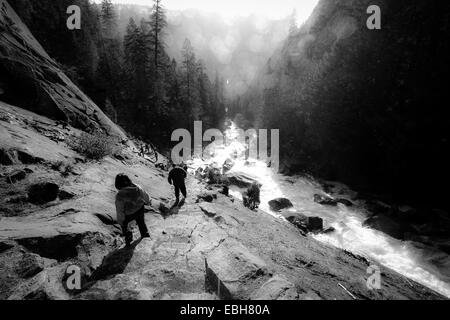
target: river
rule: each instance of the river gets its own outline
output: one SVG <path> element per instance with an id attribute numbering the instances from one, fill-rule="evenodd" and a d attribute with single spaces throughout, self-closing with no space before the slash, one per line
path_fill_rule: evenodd
<path id="1" fill-rule="evenodd" d="M 362 203 L 356 201 L 354 207 L 347 207 L 343 205 L 336 207 L 323 206 L 313 202 L 314 194 L 323 193 L 323 189 L 314 179 L 302 176 L 288 177 L 279 174 L 268 168 L 266 163 L 258 160 L 253 159 L 249 161 L 237 160 L 231 172 L 242 172 L 252 177 L 262 184 L 260 209 L 266 213 L 284 219 L 281 215 L 270 210 L 268 202 L 276 198 L 288 198 L 295 206 L 291 210 L 303 213 L 308 216 L 317 216 L 323 218 L 325 227 L 332 227 L 336 230 L 332 233 L 312 235 L 318 241 L 344 249 L 365 257 L 381 265 L 389 268 L 450 298 L 450 256 L 442 252 L 433 250 L 417 243 L 397 240 L 383 233 L 363 226 L 363 222 L 369 217 Z M 238 141 L 238 128 L 232 123 L 225 133 L 226 145 L 214 145 L 214 152 L 209 160 L 194 159 L 189 166 L 194 169 L 209 164 L 215 164 L 221 167 L 226 160 L 236 153 L 241 154 L 245 152 L 245 146 Z M 238 199 L 242 199 L 241 190 L 231 187 L 230 194 Z M 341 184 L 343 197 L 351 197 L 352 191 Z"/>

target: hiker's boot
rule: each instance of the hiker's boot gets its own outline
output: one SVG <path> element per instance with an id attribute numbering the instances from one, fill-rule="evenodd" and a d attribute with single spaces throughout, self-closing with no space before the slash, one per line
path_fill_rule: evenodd
<path id="1" fill-rule="evenodd" d="M 132 239 L 132 234 L 127 233 L 126 237 L 125 238 L 125 245 L 126 247 L 130 247 L 132 243 L 133 237 Z"/>

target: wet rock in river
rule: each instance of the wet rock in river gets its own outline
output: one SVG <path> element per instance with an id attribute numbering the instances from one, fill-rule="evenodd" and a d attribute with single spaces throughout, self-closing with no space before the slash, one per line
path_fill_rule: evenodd
<path id="1" fill-rule="evenodd" d="M 343 199 L 338 199 L 336 200 L 337 202 L 342 204 L 348 207 L 349 207 L 353 206 L 353 202 L 352 202 L 349 200 L 345 199 L 341 198 Z"/>
<path id="2" fill-rule="evenodd" d="M 304 233 L 317 232 L 321 232 L 323 229 L 323 219 L 318 217 L 308 217 L 300 213 L 296 213 L 296 214 L 291 215 L 286 218 L 287 220 L 298 228 Z"/>
<path id="3" fill-rule="evenodd" d="M 228 173 L 226 176 L 230 185 L 232 185 L 236 186 L 240 188 L 247 188 L 251 187 L 254 183 L 258 183 L 260 185 L 256 179 L 244 173 L 240 172 L 235 172 L 233 173 Z"/>
<path id="4" fill-rule="evenodd" d="M 404 239 L 405 227 L 393 219 L 389 217 L 382 215 L 378 215 L 370 218 L 366 220 L 363 224 L 363 226 L 371 228 L 382 232 L 394 238 L 402 240 Z"/>
<path id="5" fill-rule="evenodd" d="M 229 159 L 227 159 L 224 163 L 222 168 L 224 173 L 227 173 L 228 172 L 234 167 L 235 163 L 233 160 Z"/>
<path id="6" fill-rule="evenodd" d="M 315 202 L 322 205 L 331 206 L 337 206 L 338 202 L 338 201 L 330 197 L 329 196 L 316 194 L 315 196 L 314 194 L 314 202 Z"/>
<path id="7" fill-rule="evenodd" d="M 272 211 L 280 211 L 280 210 L 292 208 L 293 206 L 292 202 L 288 199 L 284 198 L 279 198 L 269 201 L 269 205 Z"/>

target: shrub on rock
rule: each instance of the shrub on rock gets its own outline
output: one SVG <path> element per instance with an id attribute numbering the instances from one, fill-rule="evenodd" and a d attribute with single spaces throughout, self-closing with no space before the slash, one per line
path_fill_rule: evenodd
<path id="1" fill-rule="evenodd" d="M 109 137 L 105 135 L 98 133 L 93 135 L 86 133 L 82 133 L 81 135 L 75 138 L 72 138 L 69 142 L 70 147 L 87 158 L 93 160 L 100 160 L 106 157 L 106 156 L 113 155 L 115 151 L 115 144 L 113 140 Z"/>

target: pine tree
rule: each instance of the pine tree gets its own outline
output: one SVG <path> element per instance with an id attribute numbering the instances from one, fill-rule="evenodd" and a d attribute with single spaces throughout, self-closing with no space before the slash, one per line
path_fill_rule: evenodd
<path id="1" fill-rule="evenodd" d="M 165 9 L 162 4 L 162 0 L 154 0 L 154 4 L 153 11 L 150 17 L 150 24 L 151 28 L 150 33 L 151 42 L 153 47 L 154 53 L 153 62 L 155 73 L 156 78 L 158 78 L 161 67 L 160 62 L 161 58 L 160 58 L 164 51 L 164 42 L 163 40 L 164 30 L 167 26 L 166 13 Z"/>
<path id="2" fill-rule="evenodd" d="M 188 109 L 192 111 L 193 85 L 193 81 L 195 76 L 196 60 L 195 54 L 193 48 L 189 39 L 186 39 L 183 46 L 182 53 L 182 59 L 183 57 L 182 66 L 184 82 L 184 86 Z"/>
<path id="3" fill-rule="evenodd" d="M 104 84 L 106 95 L 105 100 L 109 98 L 114 106 L 117 106 L 119 99 L 119 86 L 122 62 L 121 61 L 121 45 L 119 40 L 117 37 L 117 23 L 115 9 L 111 1 L 112 0 L 103 0 L 101 4 L 100 17 L 101 30 L 100 45 L 100 59 L 97 71 L 97 77 L 99 82 Z"/>
<path id="4" fill-rule="evenodd" d="M 199 109 L 204 121 L 211 125 L 213 120 L 212 116 L 211 99 L 211 87 L 209 79 L 206 73 L 203 61 L 199 60 L 197 63 L 196 73 L 197 79 L 200 108 Z"/>
<path id="5" fill-rule="evenodd" d="M 290 20 L 289 37 L 290 37 L 294 36 L 297 33 L 298 29 L 298 18 L 297 11 L 298 10 L 294 9 L 291 15 Z"/>
<path id="6" fill-rule="evenodd" d="M 114 6 L 111 0 L 103 0 L 101 4 L 101 17 L 102 33 L 103 37 L 107 39 L 113 39 L 117 30 L 117 23 L 116 18 L 117 18 Z"/>

